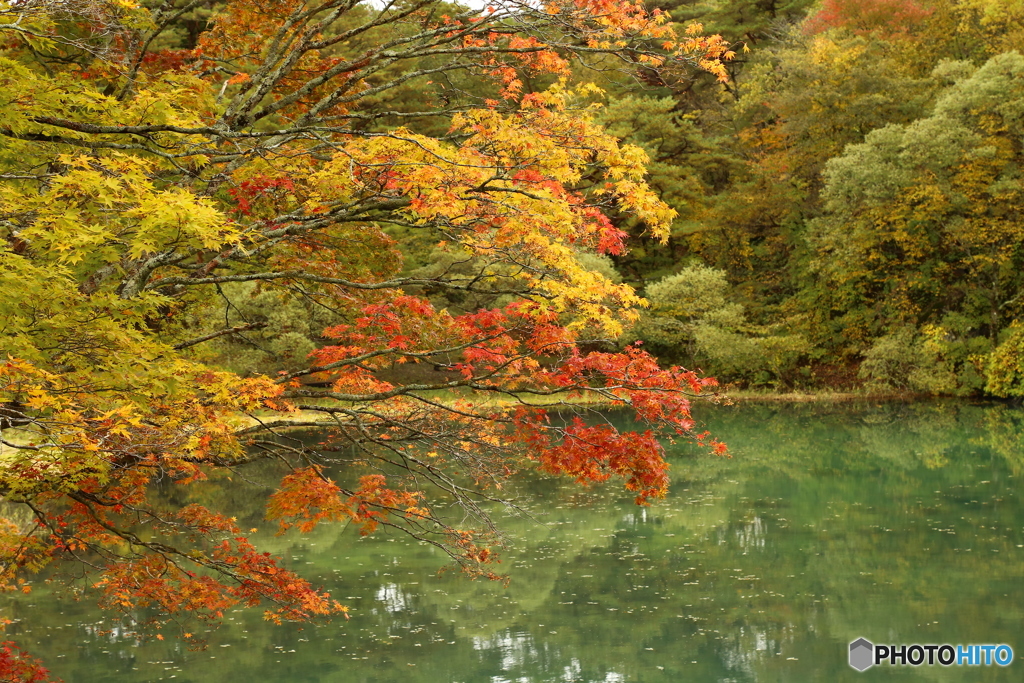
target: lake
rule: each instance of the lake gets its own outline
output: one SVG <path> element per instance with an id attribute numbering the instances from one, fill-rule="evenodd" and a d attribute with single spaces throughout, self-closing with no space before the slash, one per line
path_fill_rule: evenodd
<path id="1" fill-rule="evenodd" d="M 634 506 L 630 494 L 611 484 L 585 489 L 539 477 L 523 481 L 520 494 L 537 519 L 497 516 L 514 545 L 501 554 L 509 585 L 438 571 L 445 563 L 439 551 L 388 532 L 361 539 L 354 528 L 323 526 L 308 535 L 276 536 L 262 517 L 253 488 L 236 482 L 228 492 L 248 514 L 241 526 L 261 527 L 257 541 L 351 608 L 351 619 L 301 628 L 268 625 L 259 610 L 232 611 L 202 651 L 190 651 L 173 637 L 141 643 L 123 633 L 111 616 L 38 583 L 32 595 L 4 596 L 0 616 L 16 620 L 7 633 L 67 682 L 221 681 L 413 683 L 665 682 L 759 682 L 897 680 L 1020 681 L 1022 660 L 1005 667 L 880 666 L 860 674 L 847 664 L 848 643 L 862 636 L 875 643 L 1008 644 L 1024 659 L 1024 498 L 1024 411 L 1008 405 L 930 404 L 705 406 L 697 416 L 732 448 L 732 459 L 717 459 L 685 445 L 671 447 L 673 485 L 668 497 L 645 509 Z"/>

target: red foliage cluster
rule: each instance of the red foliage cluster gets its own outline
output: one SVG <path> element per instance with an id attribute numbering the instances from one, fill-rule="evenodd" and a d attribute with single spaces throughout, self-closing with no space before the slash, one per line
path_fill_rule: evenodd
<path id="1" fill-rule="evenodd" d="M 228 190 L 229 194 L 235 199 L 238 212 L 245 217 L 253 214 L 254 208 L 253 203 L 259 199 L 266 199 L 279 191 L 292 192 L 295 188 L 294 182 L 287 176 L 279 176 L 273 177 L 261 175 L 249 180 L 240 182 L 237 187 Z"/>
<path id="2" fill-rule="evenodd" d="M 277 559 L 267 552 L 258 552 L 232 520 L 198 505 L 189 505 L 177 514 L 178 521 L 198 537 L 220 537 L 206 556 L 196 552 L 189 559 L 200 566 L 221 569 L 231 581 L 183 569 L 173 557 L 160 554 L 145 555 L 130 562 L 112 562 L 105 569 L 102 577 L 95 585 L 103 590 L 102 607 L 125 611 L 154 606 L 163 615 L 184 614 L 206 620 L 219 620 L 226 609 L 240 603 L 247 606 L 255 606 L 266 600 L 276 604 L 276 609 L 266 611 L 266 619 L 279 623 L 285 621 L 305 621 L 316 617 L 345 612 L 345 608 L 292 572 L 279 566 Z"/>
<path id="3" fill-rule="evenodd" d="M 544 413 L 522 409 L 516 416 L 518 435 L 545 471 L 572 476 L 580 483 L 604 481 L 614 475 L 624 477 L 627 490 L 637 492 L 636 503 L 647 504 L 650 498 L 664 496 L 669 482 L 663 448 L 653 431 L 621 432 L 609 423 L 590 425 L 575 417 L 567 427 L 553 427 Z M 662 369 L 653 357 L 634 346 L 621 353 L 594 353 L 573 356 L 556 367 L 539 373 L 554 387 L 603 392 L 617 403 L 630 406 L 640 420 L 649 424 L 668 425 L 679 435 L 692 435 L 702 444 L 708 438 L 708 434 L 692 434 L 694 422 L 691 416 L 689 398 L 717 385 L 716 381 L 676 367 Z M 708 444 L 716 455 L 727 455 L 726 445 L 711 439 Z"/>
<path id="4" fill-rule="evenodd" d="M 915 27 L 928 18 L 934 11 L 916 0 L 824 0 L 820 10 L 808 18 L 804 26 L 805 33 L 812 35 L 836 28 L 844 28 L 858 35 L 875 35 L 884 39 L 891 38 L 897 35 L 911 33 Z"/>
<path id="5" fill-rule="evenodd" d="M 36 659 L 20 650 L 16 644 L 10 641 L 0 642 L 0 680 L 9 683 L 47 683 L 53 680 L 49 675 L 49 671 Z"/>
<path id="6" fill-rule="evenodd" d="M 176 71 L 184 69 L 190 61 L 195 58 L 195 54 L 192 50 L 176 49 L 161 50 L 148 52 L 142 57 L 142 66 L 148 72 L 156 74 L 172 71 Z"/>
<path id="7" fill-rule="evenodd" d="M 422 517 L 427 515 L 426 509 L 419 507 L 425 494 L 421 491 L 404 491 L 387 488 L 384 475 L 367 475 L 360 478 L 360 485 L 355 491 L 345 492 L 336 483 L 324 476 L 319 467 L 307 467 L 285 476 L 278 490 L 269 498 L 267 518 L 278 521 L 281 533 L 296 525 L 303 533 L 311 531 L 319 522 L 349 519 L 361 525 L 360 534 L 365 535 L 371 533 L 392 514 Z"/>

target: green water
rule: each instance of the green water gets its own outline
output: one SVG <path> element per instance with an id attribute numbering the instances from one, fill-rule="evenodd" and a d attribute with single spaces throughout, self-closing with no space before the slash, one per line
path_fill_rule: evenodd
<path id="1" fill-rule="evenodd" d="M 613 486 L 585 490 L 544 480 L 528 481 L 522 490 L 541 523 L 520 518 L 501 519 L 515 542 L 501 566 L 511 583 L 470 581 L 453 572 L 437 574 L 444 559 L 427 547 L 391 534 L 360 539 L 354 529 L 323 528 L 306 537 L 260 534 L 261 542 L 352 608 L 352 619 L 299 629 L 266 625 L 258 611 L 233 611 L 210 637 L 207 651 L 190 652 L 174 639 L 141 643 L 121 636 L 108 617 L 84 601 L 56 597 L 43 585 L 31 595 L 5 599 L 0 615 L 17 620 L 8 634 L 49 664 L 54 674 L 69 682 L 186 681 L 484 683 L 560 681 L 725 682 L 899 680 L 1018 681 L 1024 679 L 1024 497 L 1024 410 L 1003 406 L 931 404 L 870 406 L 747 406 L 706 409 L 702 419 L 733 448 L 734 458 L 722 461 L 681 448 L 672 455 L 674 484 L 669 497 L 643 510 Z M 1018 656 L 1010 667 L 878 667 L 859 674 L 847 665 L 847 644 L 860 636 L 877 643 L 1008 643 Z M 251 488 L 225 492 L 250 512 L 244 524 L 263 527 Z"/>

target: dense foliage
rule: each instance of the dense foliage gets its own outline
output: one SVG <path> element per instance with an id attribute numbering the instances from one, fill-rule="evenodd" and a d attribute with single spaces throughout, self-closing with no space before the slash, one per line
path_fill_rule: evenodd
<path id="1" fill-rule="evenodd" d="M 665 84 L 662 92 L 632 95 L 605 113 L 608 129 L 650 151 L 663 176 L 677 179 L 661 196 L 678 211 L 667 250 L 630 230 L 629 252 L 612 258 L 625 281 L 637 285 L 655 306 L 623 340 L 643 339 L 656 354 L 743 385 L 892 389 L 931 393 L 1022 395 L 1019 320 L 1024 313 L 1024 247 L 1020 214 L 1024 64 L 1013 40 L 1024 28 L 1024 7 L 1018 2 L 977 0 L 827 0 L 817 3 L 732 1 L 720 3 L 681 3 L 676 10 L 753 49 L 729 64 L 732 82 L 719 86 L 700 76 Z M 715 313 L 704 303 L 687 309 L 685 289 L 716 281 Z"/>

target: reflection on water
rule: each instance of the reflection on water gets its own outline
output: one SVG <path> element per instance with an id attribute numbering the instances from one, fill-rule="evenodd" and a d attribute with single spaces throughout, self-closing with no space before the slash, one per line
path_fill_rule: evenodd
<path id="1" fill-rule="evenodd" d="M 1011 407 L 931 404 L 871 406 L 746 406 L 708 410 L 707 424 L 733 447 L 733 460 L 710 459 L 680 447 L 673 457 L 674 486 L 668 498 L 645 510 L 613 486 L 584 490 L 538 478 L 522 487 L 543 525 L 517 517 L 502 521 L 516 541 L 501 565 L 513 578 L 508 586 L 437 572 L 444 559 L 430 547 L 393 534 L 362 538 L 353 530 L 324 527 L 307 536 L 260 535 L 263 545 L 324 586 L 353 609 L 351 620 L 300 629 L 267 625 L 255 611 L 232 611 L 203 652 L 191 652 L 172 638 L 141 643 L 87 603 L 55 597 L 42 585 L 32 595 L 5 598 L 0 616 L 17 620 L 8 632 L 67 681 L 220 681 L 251 676 L 267 682 L 338 681 L 452 683 L 627 682 L 743 682 L 887 679 L 1021 681 L 1019 660 L 1008 668 L 877 668 L 861 675 L 846 666 L 846 645 L 858 637 L 893 643 L 1008 643 L 1024 658 L 1024 642 L 1018 641 L 1024 610 L 1024 519 L 1020 486 L 1024 460 L 1024 413 Z M 248 514 L 242 526 L 263 525 L 255 493 L 233 484 L 201 495 L 230 499 Z"/>

